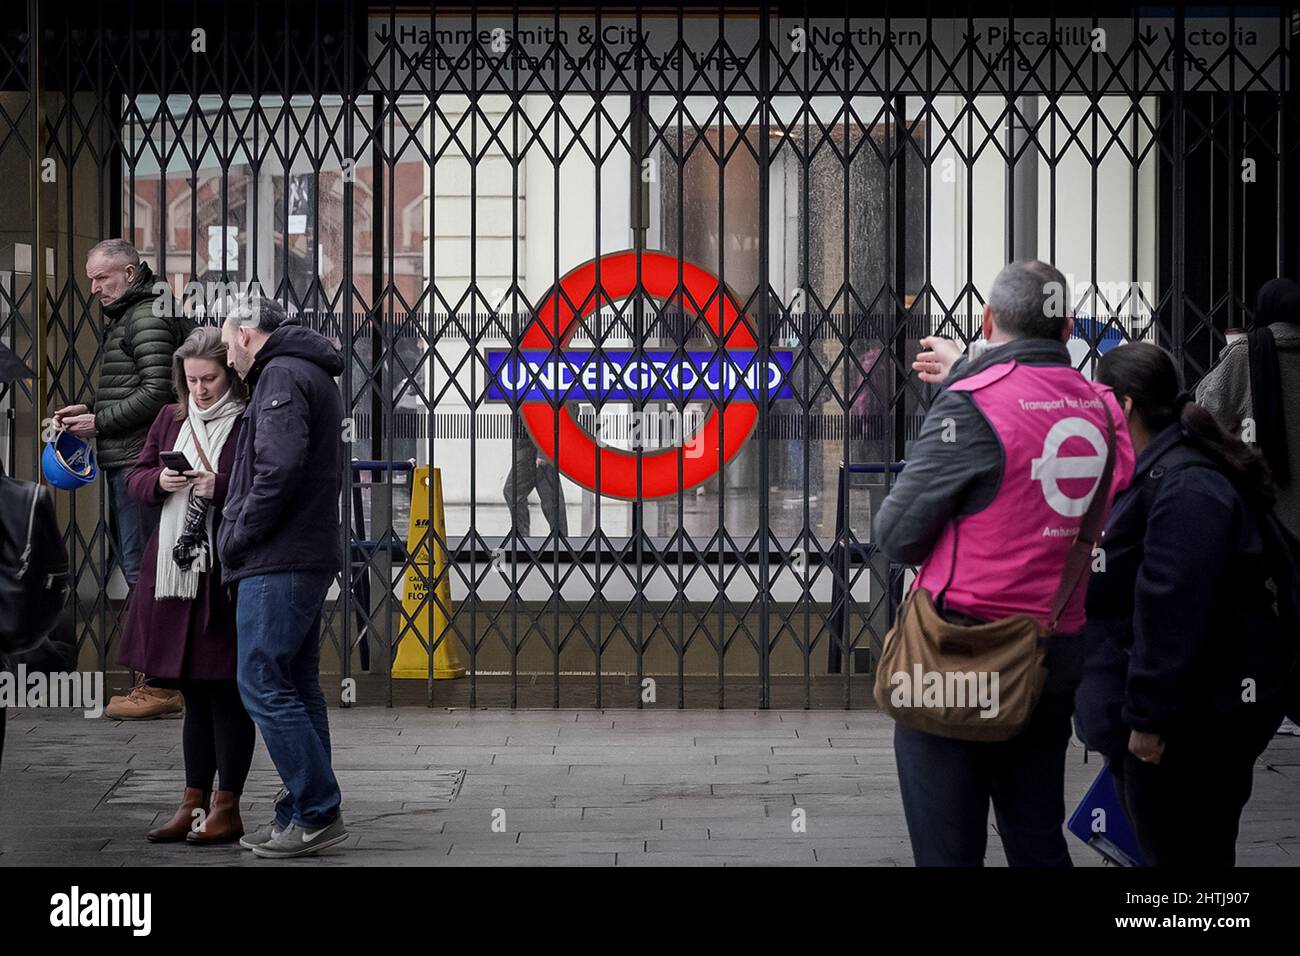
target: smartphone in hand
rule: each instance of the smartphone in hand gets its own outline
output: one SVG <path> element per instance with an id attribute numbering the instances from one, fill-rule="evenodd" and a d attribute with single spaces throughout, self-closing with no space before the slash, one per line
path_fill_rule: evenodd
<path id="1" fill-rule="evenodd" d="M 159 457 L 162 463 L 167 467 L 174 471 L 182 473 L 194 470 L 194 467 L 183 452 L 175 451 L 161 451 Z"/>

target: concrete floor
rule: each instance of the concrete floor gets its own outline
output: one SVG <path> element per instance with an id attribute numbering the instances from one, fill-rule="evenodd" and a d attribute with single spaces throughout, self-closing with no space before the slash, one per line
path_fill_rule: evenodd
<path id="1" fill-rule="evenodd" d="M 351 835 L 345 844 L 316 858 L 274 864 L 233 847 L 154 846 L 144 840 L 145 829 L 171 813 L 182 788 L 181 720 L 129 723 L 86 719 L 71 711 L 12 711 L 0 782 L 0 865 L 510 865 L 514 864 L 611 865 L 861 864 L 906 867 L 911 861 L 893 761 L 890 720 L 873 711 L 623 710 L 433 710 L 410 707 L 332 710 L 334 761 L 344 793 L 344 811 Z M 1244 815 L 1237 859 L 1241 865 L 1300 865 L 1300 738 L 1279 736 L 1257 765 L 1254 796 Z M 243 812 L 249 827 L 268 819 L 278 780 L 260 740 Z M 1101 765 L 1074 743 L 1067 762 L 1067 797 L 1074 806 Z M 1069 838 L 1076 864 L 1101 865 L 1094 851 Z M 1004 863 L 1001 847 L 990 827 L 989 864 Z M 806 833 L 792 833 L 792 811 L 806 811 Z M 504 811 L 504 833 L 492 828 Z"/>

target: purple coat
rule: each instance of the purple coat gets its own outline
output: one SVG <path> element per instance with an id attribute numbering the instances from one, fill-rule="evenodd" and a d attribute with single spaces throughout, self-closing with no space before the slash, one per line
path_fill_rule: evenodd
<path id="1" fill-rule="evenodd" d="M 154 599 L 160 532 L 155 527 L 144 552 L 138 581 L 130 597 L 126 624 L 119 651 L 119 663 L 151 677 L 200 680 L 234 680 L 236 676 L 236 622 L 234 601 L 221 582 L 219 559 L 213 546 L 213 566 L 202 576 L 195 599 L 174 598 Z M 129 493 L 138 500 L 159 505 L 168 497 L 157 484 L 163 467 L 158 452 L 172 448 L 184 423 L 176 419 L 174 403 L 163 407 L 149 431 L 144 447 L 128 479 Z M 219 526 L 242 421 L 238 419 L 218 458 L 213 505 L 215 529 Z"/>

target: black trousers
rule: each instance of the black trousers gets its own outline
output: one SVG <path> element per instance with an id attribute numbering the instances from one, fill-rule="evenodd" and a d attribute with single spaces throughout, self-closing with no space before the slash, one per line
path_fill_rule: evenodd
<path id="1" fill-rule="evenodd" d="M 916 866 L 982 867 L 987 845 L 989 806 L 993 808 L 1009 866 L 1066 867 L 1072 865 L 1064 835 L 1064 762 L 1071 733 L 1072 693 L 1043 695 L 1027 727 L 1010 741 L 974 742 L 938 736 L 896 724 L 894 743 L 902 799 Z"/>
<path id="2" fill-rule="evenodd" d="M 1226 717 L 1174 734 L 1165 740 L 1165 749 L 1158 764 L 1146 764 L 1127 752 L 1110 764 L 1118 796 L 1137 837 L 1143 865 L 1161 867 L 1234 867 L 1235 849 L 1241 813 L 1251 794 L 1255 761 L 1268 744 L 1281 719 L 1280 713 L 1262 711 Z"/>
<path id="3" fill-rule="evenodd" d="M 1063 827 L 1066 812 L 1064 789 L 1065 759 L 1071 736 L 1074 695 L 1089 647 L 1079 634 L 1059 634 L 1048 641 L 1046 652 L 1047 682 L 1029 723 L 1013 739 L 996 742 L 966 741 L 939 736 L 896 724 L 894 743 L 902 800 L 916 866 L 982 867 L 987 845 L 989 808 L 991 804 L 1008 863 L 1012 867 L 1068 867 L 1072 865 Z"/>
<path id="4" fill-rule="evenodd" d="M 251 764 L 255 742 L 255 728 L 241 701 L 236 681 L 187 681 L 178 682 L 185 701 L 183 745 L 187 786 L 210 792 L 215 776 L 221 790 L 242 793 Z"/>

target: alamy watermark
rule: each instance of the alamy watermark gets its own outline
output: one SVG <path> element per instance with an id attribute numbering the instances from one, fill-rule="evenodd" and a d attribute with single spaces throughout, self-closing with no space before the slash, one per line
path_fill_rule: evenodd
<path id="1" fill-rule="evenodd" d="M 50 899 L 50 926 L 57 928 L 127 928 L 137 937 L 148 936 L 151 932 L 152 894 L 147 892 L 97 892 L 82 891 L 78 885 L 72 885 L 67 893 L 54 893 Z"/>
<path id="2" fill-rule="evenodd" d="M 1070 273 L 1064 273 L 1065 284 L 1052 281 L 1044 283 L 1044 314 L 1049 317 L 1062 318 L 1079 314 L 1090 316 L 1120 314 L 1145 316 L 1150 314 L 1156 298 L 1153 285 L 1150 281 L 1127 280 L 1113 282 L 1078 280 Z"/>
<path id="3" fill-rule="evenodd" d="M 995 671 L 923 671 L 919 663 L 913 666 L 912 672 L 897 671 L 890 675 L 891 690 L 890 699 L 892 706 L 899 708 L 959 709 L 977 708 L 982 719 L 994 719 L 1000 711 L 999 688 L 999 674 Z"/>
<path id="4" fill-rule="evenodd" d="M 675 408 L 632 410 L 601 409 L 598 413 L 593 405 L 582 403 L 579 407 L 579 420 L 600 447 L 627 450 L 657 451 L 680 448 L 684 459 L 702 458 L 706 452 L 702 428 L 705 414 L 689 407 L 684 411 Z"/>
<path id="5" fill-rule="evenodd" d="M 177 295 L 169 283 L 162 279 L 157 279 L 152 290 L 155 296 L 151 310 L 156 317 L 176 318 L 182 315 L 198 318 L 209 317 L 224 318 L 238 305 L 252 303 L 261 298 L 268 298 L 257 280 L 241 281 L 212 281 L 202 282 L 195 280 L 188 281 Z"/>
<path id="6" fill-rule="evenodd" d="M 61 708 L 80 709 L 88 719 L 102 716 L 104 705 L 104 674 L 98 671 L 86 672 L 62 672 L 28 671 L 25 664 L 20 663 L 14 670 L 0 670 L 0 708 Z"/>

